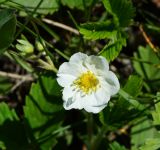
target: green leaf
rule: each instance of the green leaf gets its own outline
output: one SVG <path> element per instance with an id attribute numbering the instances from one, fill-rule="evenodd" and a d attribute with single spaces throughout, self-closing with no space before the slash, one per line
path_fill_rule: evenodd
<path id="1" fill-rule="evenodd" d="M 136 99 L 136 98 L 140 92 L 143 84 L 142 80 L 140 77 L 133 75 L 131 75 L 128 80 L 123 89 L 120 90 L 120 96 L 118 100 L 116 100 L 116 102 L 112 108 L 109 104 L 100 114 L 99 118 L 102 124 L 109 126 L 107 125 L 109 125 L 114 128 L 115 127 L 120 127 L 126 123 L 128 123 L 135 115 L 137 113 L 143 109 L 144 109 L 144 106 L 139 103 Z"/>
<path id="2" fill-rule="evenodd" d="M 82 10 L 86 9 L 84 8 L 90 6 L 93 2 L 95 0 L 61 0 L 61 3 L 66 6 L 67 6 L 72 9 L 74 8 Z"/>
<path id="3" fill-rule="evenodd" d="M 108 61 L 113 61 L 119 54 L 122 49 L 123 46 L 126 46 L 126 38 L 121 36 L 119 33 L 119 36 L 115 38 L 116 39 L 110 41 L 109 44 L 108 44 L 104 47 L 100 53 L 100 55 L 104 56 Z"/>
<path id="4" fill-rule="evenodd" d="M 158 150 L 160 147 L 160 139 L 158 138 L 152 138 L 154 139 L 150 139 L 146 140 L 146 142 L 144 146 L 140 147 L 140 150 Z"/>
<path id="5" fill-rule="evenodd" d="M 131 105 L 133 101 L 133 106 L 135 101 L 135 105 L 138 104 L 141 106 L 137 100 L 134 100 L 139 94 L 140 93 L 142 88 L 143 82 L 142 78 L 139 78 L 141 77 L 135 75 L 131 75 L 128 79 L 128 80 L 125 85 L 121 92 L 121 96 L 123 97 L 120 97 L 117 103 L 117 105 L 121 106 L 125 108 L 127 108 L 130 102 Z"/>
<path id="6" fill-rule="evenodd" d="M 2 102 L 1 104 L 0 102 L 0 125 L 4 125 L 2 124 L 7 120 L 12 121 L 17 120 L 15 121 L 19 120 L 14 110 L 10 110 L 7 104 L 6 104 Z"/>
<path id="7" fill-rule="evenodd" d="M 155 104 L 155 111 L 152 112 L 153 121 L 154 125 L 160 125 L 160 101 L 159 103 L 160 99 L 160 92 L 158 92 L 157 95 L 157 99 L 158 103 Z"/>
<path id="8" fill-rule="evenodd" d="M 2 148 L 6 147 L 7 150 L 18 150 L 16 149 L 26 150 L 30 147 L 27 146 L 29 145 L 27 139 L 25 132 L 24 126 L 23 125 L 18 118 L 14 110 L 10 110 L 7 104 L 3 103 L 1 103 L 0 106 L 0 140 L 0 148 Z"/>
<path id="9" fill-rule="evenodd" d="M 133 18 L 135 10 L 133 7 L 133 6 L 130 0 L 102 0 L 105 7 L 108 12 L 112 15 L 113 15 L 115 21 L 117 22 L 118 26 L 123 27 L 125 27 L 129 25 L 132 18 Z"/>
<path id="10" fill-rule="evenodd" d="M 59 8 L 58 0 L 43 0 L 43 1 L 37 10 L 36 13 L 45 14 L 51 13 L 49 14 L 51 14 L 58 10 Z M 25 7 L 24 11 L 26 9 L 28 11 L 34 11 L 34 9 L 38 6 L 41 1 L 42 0 L 33 0 L 35 1 L 31 0 L 13 0 L 13 2 L 18 3 L 18 4 L 23 6 L 24 7 Z M 14 3 L 10 2 L 9 1 L 10 5 L 14 5 Z"/>
<path id="11" fill-rule="evenodd" d="M 139 94 L 142 88 L 143 82 L 142 78 L 138 76 L 134 75 L 130 75 L 132 76 L 129 76 L 128 80 L 123 89 L 125 91 L 129 94 L 134 97 L 137 97 Z"/>
<path id="12" fill-rule="evenodd" d="M 137 148 L 144 144 L 146 140 L 150 138 L 154 138 L 156 136 L 157 132 L 157 131 L 153 126 L 151 120 L 150 120 L 146 117 L 142 117 L 144 118 L 140 118 L 136 121 L 140 123 L 138 123 L 131 128 L 131 139 L 132 149 L 137 149 L 135 150 L 139 149 Z"/>
<path id="13" fill-rule="evenodd" d="M 63 112 L 62 103 L 63 103 L 60 97 L 61 97 L 61 93 L 60 88 L 57 83 L 54 76 L 50 76 L 41 76 L 38 81 L 37 83 L 33 83 L 30 91 L 27 97 L 26 98 L 26 104 L 24 108 L 25 117 L 28 121 L 34 133 L 34 135 L 40 146 L 42 150 L 50 149 L 56 144 L 56 140 L 54 135 L 52 135 L 53 132 L 58 128 L 59 128 L 63 120 Z"/>
<path id="14" fill-rule="evenodd" d="M 11 89 L 12 85 L 12 84 L 8 79 L 4 77 L 0 77 L 0 94 L 5 94 Z"/>
<path id="15" fill-rule="evenodd" d="M 0 143 L 0 148 L 3 150 L 7 149 L 6 148 L 5 145 L 1 140 Z"/>
<path id="16" fill-rule="evenodd" d="M 13 14 L 14 12 L 12 10 L 8 9 L 4 10 L 1 10 L 0 13 L 0 28 L 2 28 L 9 20 L 13 18 Z"/>
<path id="17" fill-rule="evenodd" d="M 0 0 L 0 3 L 2 3 L 6 1 L 7 0 Z"/>
<path id="18" fill-rule="evenodd" d="M 112 122 L 110 120 L 111 113 L 111 109 L 109 105 L 106 105 L 108 106 L 104 109 L 102 109 L 104 110 L 99 113 L 99 118 L 100 122 L 105 126 L 106 125 L 110 126 L 108 125 L 112 125 Z"/>
<path id="19" fill-rule="evenodd" d="M 151 80 L 158 79 L 160 78 L 160 70 L 156 65 L 160 64 L 160 61 L 158 57 L 154 52 L 149 46 L 146 47 L 140 46 L 137 53 L 134 53 L 134 55 L 136 59 L 142 59 L 140 60 L 144 62 L 133 61 L 133 65 L 138 74 L 142 76 L 143 78 Z"/>
<path id="20" fill-rule="evenodd" d="M 136 101 L 136 98 L 139 94 L 141 91 L 143 85 L 143 81 L 141 77 L 135 75 L 131 75 L 128 79 L 127 83 L 125 84 L 124 88 L 119 91 L 120 97 L 117 103 L 117 108 L 119 104 L 120 107 L 121 105 L 121 109 L 127 108 L 131 105 L 135 107 L 134 108 L 141 110 L 145 109 L 143 108 L 145 107 L 141 104 L 140 103 L 137 99 Z"/>
<path id="21" fill-rule="evenodd" d="M 160 60 L 156 54 L 154 52 L 149 46 L 145 47 L 140 46 L 138 49 L 138 52 L 134 53 L 134 57 L 138 60 L 134 60 L 133 63 L 134 68 L 137 73 L 143 78 L 148 81 L 151 81 L 149 82 L 150 86 L 151 87 L 156 90 L 158 90 L 158 88 L 160 84 L 160 69 L 158 67 L 159 63 L 160 65 Z M 139 60 L 141 61 L 138 61 Z"/>
<path id="22" fill-rule="evenodd" d="M 80 33 L 83 34 L 86 39 L 93 39 L 91 40 L 103 39 L 107 38 L 110 39 L 114 38 L 116 36 L 117 32 L 115 29 L 115 25 L 110 21 L 105 21 L 107 22 L 102 22 L 88 23 L 82 24 L 79 29 Z"/>
<path id="23" fill-rule="evenodd" d="M 0 36 L 1 34 L 0 39 L 0 54 L 1 54 L 9 47 L 13 40 L 15 31 L 16 29 L 16 18 L 13 11 L 12 10 L 4 9 L 6 10 L 1 10 L 0 13 Z"/>
<path id="24" fill-rule="evenodd" d="M 20 56 L 19 55 L 19 54 L 13 51 L 9 51 L 12 56 L 13 59 L 21 66 L 26 70 L 27 70 L 27 71 L 32 73 L 34 70 L 30 64 L 24 60 L 25 59 Z"/>
<path id="25" fill-rule="evenodd" d="M 110 150 L 125 150 L 127 149 L 123 146 L 122 146 L 117 142 L 113 142 L 113 143 L 108 146 L 110 146 Z"/>
<path id="26" fill-rule="evenodd" d="M 120 89 L 119 93 L 121 97 L 121 98 L 125 99 L 128 103 L 134 106 L 134 108 L 141 110 L 145 109 L 145 107 L 141 104 L 139 102 L 126 92 L 124 90 Z M 123 105 L 124 105 L 124 104 L 123 103 Z"/>

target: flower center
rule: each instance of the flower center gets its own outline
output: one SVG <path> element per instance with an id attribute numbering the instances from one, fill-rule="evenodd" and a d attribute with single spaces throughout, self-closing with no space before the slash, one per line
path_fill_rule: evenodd
<path id="1" fill-rule="evenodd" d="M 88 72 L 84 73 L 79 77 L 77 77 L 79 78 L 75 80 L 73 84 L 79 89 L 85 93 L 85 94 L 89 94 L 91 92 L 96 91 L 99 84 L 99 81 L 96 77 L 91 71 L 86 71 Z"/>

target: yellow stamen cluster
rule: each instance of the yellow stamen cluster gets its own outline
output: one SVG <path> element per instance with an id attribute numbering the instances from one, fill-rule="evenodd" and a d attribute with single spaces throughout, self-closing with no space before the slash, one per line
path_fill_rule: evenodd
<path id="1" fill-rule="evenodd" d="M 79 89 L 86 94 L 90 94 L 88 93 L 96 91 L 99 84 L 99 81 L 96 77 L 91 71 L 87 71 L 86 73 L 81 74 L 81 76 L 76 79 L 73 84 L 74 85 Z"/>

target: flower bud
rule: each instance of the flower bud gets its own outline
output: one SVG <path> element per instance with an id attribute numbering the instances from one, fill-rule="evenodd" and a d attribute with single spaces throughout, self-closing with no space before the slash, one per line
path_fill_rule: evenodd
<path id="1" fill-rule="evenodd" d="M 20 39 L 18 40 L 17 40 L 19 44 L 16 44 L 16 48 L 24 54 L 30 54 L 34 52 L 34 48 L 32 44 L 30 43 L 28 42 L 30 41 Z"/>
<path id="2" fill-rule="evenodd" d="M 36 49 L 41 52 L 45 50 L 44 49 L 45 44 L 44 40 L 40 39 L 42 40 L 40 41 L 37 39 L 35 43 Z"/>

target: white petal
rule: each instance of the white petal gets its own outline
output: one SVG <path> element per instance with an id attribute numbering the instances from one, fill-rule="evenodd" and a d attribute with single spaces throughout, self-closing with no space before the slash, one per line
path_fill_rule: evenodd
<path id="1" fill-rule="evenodd" d="M 71 87 L 65 87 L 63 90 L 63 100 L 66 101 L 70 98 L 73 97 L 74 93 L 75 93 L 72 89 Z"/>
<path id="2" fill-rule="evenodd" d="M 83 107 L 82 103 L 81 105 L 81 100 L 80 93 L 78 92 L 71 92 L 70 94 L 72 95 L 69 95 L 69 92 L 71 90 L 67 90 L 67 88 L 65 92 L 63 92 L 63 101 L 64 99 L 63 107 L 67 110 L 69 110 L 74 108 L 75 109 L 82 109 Z"/>
<path id="3" fill-rule="evenodd" d="M 91 56 L 90 55 L 86 61 L 86 65 L 89 67 L 88 65 L 94 66 L 95 69 L 103 71 L 108 71 L 109 69 L 109 65 L 107 61 L 104 57 L 100 56 L 96 56 L 92 55 Z"/>
<path id="4" fill-rule="evenodd" d="M 78 76 L 80 72 L 79 66 L 78 68 L 76 64 L 71 64 L 67 62 L 66 62 L 62 64 L 59 68 L 57 75 L 58 76 L 61 74 L 68 74 L 74 76 Z"/>
<path id="5" fill-rule="evenodd" d="M 101 88 L 96 91 L 96 92 L 89 95 L 86 95 L 82 100 L 83 105 L 85 106 L 89 105 L 90 106 L 100 106 L 106 104 L 107 104 L 110 99 L 110 94 L 105 91 L 105 90 Z"/>
<path id="6" fill-rule="evenodd" d="M 95 96 L 93 92 L 92 94 L 86 95 L 82 97 L 81 98 L 81 102 L 83 106 L 83 107 L 90 106 L 96 106 L 98 103 L 98 101 Z"/>
<path id="7" fill-rule="evenodd" d="M 105 104 L 106 105 L 110 99 L 110 94 L 107 92 L 106 91 L 102 86 L 99 90 L 97 90 L 95 94 L 94 93 L 96 100 L 97 98 L 97 105 L 96 106 L 100 106 Z M 96 105 L 92 105 L 94 106 Z"/>
<path id="8" fill-rule="evenodd" d="M 111 94 L 111 96 L 116 94 L 116 92 L 117 94 L 120 88 L 120 86 L 117 76 L 111 71 L 106 72 L 103 77 L 105 78 L 103 79 L 105 80 L 101 81 L 101 85 L 104 86 L 102 87 L 106 89 L 107 92 Z"/>
<path id="9" fill-rule="evenodd" d="M 70 58 L 69 62 L 72 63 L 77 63 L 75 64 L 83 62 L 84 60 L 88 58 L 88 56 L 86 54 L 79 52 L 77 53 L 76 53 L 70 57 Z"/>
<path id="10" fill-rule="evenodd" d="M 76 78 L 76 77 L 73 76 L 68 74 L 58 74 L 58 76 L 57 81 L 60 86 L 64 87 L 71 86 L 71 85 Z"/>
<path id="11" fill-rule="evenodd" d="M 102 105 L 101 107 L 91 106 L 86 106 L 84 109 L 88 112 L 94 113 L 98 113 L 103 110 L 106 106 L 107 105 Z"/>

